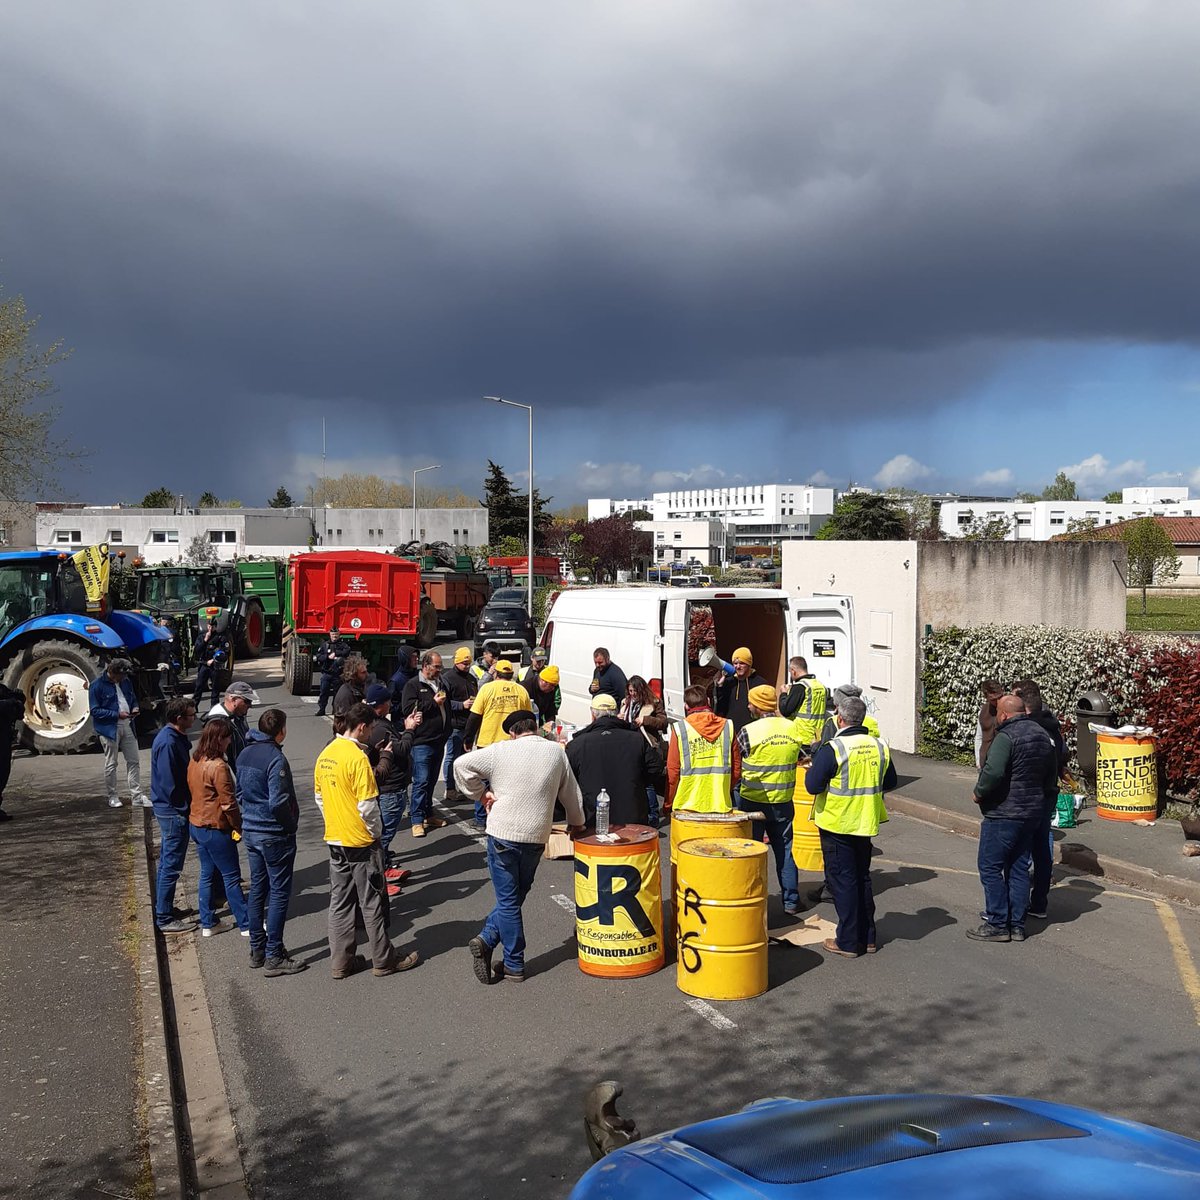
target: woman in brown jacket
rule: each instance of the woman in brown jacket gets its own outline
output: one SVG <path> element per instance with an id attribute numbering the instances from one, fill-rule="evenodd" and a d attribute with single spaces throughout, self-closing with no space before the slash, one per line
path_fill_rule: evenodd
<path id="1" fill-rule="evenodd" d="M 663 751 L 663 738 L 668 726 L 668 720 L 663 703 L 653 692 L 643 677 L 635 675 L 628 679 L 625 701 L 619 711 L 619 715 L 642 734 L 661 755 Z M 653 828 L 659 825 L 659 808 L 656 787 L 648 785 L 646 789 L 647 796 L 648 822 Z M 663 776 L 658 790 L 666 793 L 665 775 Z"/>
<path id="2" fill-rule="evenodd" d="M 233 733 L 228 718 L 218 717 L 207 721 L 189 764 L 187 777 L 191 800 L 189 817 L 191 838 L 195 842 L 200 860 L 198 903 L 203 937 L 208 937 L 223 930 L 214 913 L 212 897 L 214 881 L 218 875 L 222 878 L 231 912 L 243 936 L 249 936 L 246 902 L 241 883 L 238 850 L 232 835 L 241 828 L 241 816 L 235 795 L 233 774 L 225 758 Z"/>

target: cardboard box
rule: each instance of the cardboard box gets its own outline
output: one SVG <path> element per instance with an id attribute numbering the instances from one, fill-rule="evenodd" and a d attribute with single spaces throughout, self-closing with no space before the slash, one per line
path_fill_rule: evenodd
<path id="1" fill-rule="evenodd" d="M 554 823 L 544 850 L 544 858 L 554 860 L 570 859 L 574 857 L 573 841 L 568 832 L 566 823 Z"/>

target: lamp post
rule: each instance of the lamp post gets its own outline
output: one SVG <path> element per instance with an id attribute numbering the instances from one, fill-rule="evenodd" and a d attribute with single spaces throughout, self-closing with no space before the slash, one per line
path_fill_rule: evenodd
<path id="1" fill-rule="evenodd" d="M 417 531 L 417 476 L 422 472 L 434 470 L 439 468 L 440 464 L 437 464 L 415 469 L 413 473 L 412 510 L 412 540 L 415 544 L 418 536 Z"/>
<path id="2" fill-rule="evenodd" d="M 533 598 L 534 590 L 533 575 L 534 543 L 534 471 L 533 448 L 533 406 L 495 396 L 484 396 L 485 400 L 523 409 L 528 412 L 529 432 L 528 525 L 528 556 L 527 565 L 528 611 L 530 620 L 533 620 L 534 609 Z"/>

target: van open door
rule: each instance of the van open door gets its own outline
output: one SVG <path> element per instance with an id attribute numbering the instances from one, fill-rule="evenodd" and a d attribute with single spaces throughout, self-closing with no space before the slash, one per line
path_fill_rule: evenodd
<path id="1" fill-rule="evenodd" d="M 794 623 L 794 653 L 806 658 L 809 671 L 831 690 L 845 683 L 855 682 L 854 628 L 852 599 L 848 596 L 829 595 L 809 597 L 790 597 L 789 601 Z"/>
<path id="2" fill-rule="evenodd" d="M 662 698 L 668 714 L 673 718 L 682 719 L 686 712 L 683 693 L 688 684 L 688 638 L 690 627 L 689 603 L 685 598 L 672 596 L 661 602 L 662 634 L 659 640 L 662 648 Z"/>

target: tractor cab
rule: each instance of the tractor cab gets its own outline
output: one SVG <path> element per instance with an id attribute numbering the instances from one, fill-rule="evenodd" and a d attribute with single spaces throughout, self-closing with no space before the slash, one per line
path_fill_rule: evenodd
<path id="1" fill-rule="evenodd" d="M 0 562 L 0 640 L 24 622 L 58 613 L 86 614 L 88 610 L 86 592 L 77 568 L 70 558 L 44 552 L 17 556 L 9 556 Z"/>

